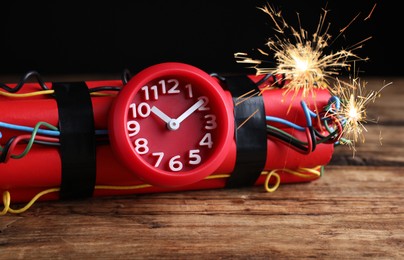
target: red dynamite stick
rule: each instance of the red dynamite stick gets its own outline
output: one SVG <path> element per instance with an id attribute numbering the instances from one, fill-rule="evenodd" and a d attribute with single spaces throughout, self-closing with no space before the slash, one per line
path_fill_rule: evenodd
<path id="1" fill-rule="evenodd" d="M 10 159 L 5 163 L 0 163 L 0 192 L 9 191 L 12 196 L 12 200 L 16 202 L 25 202 L 31 200 L 36 194 L 47 189 L 59 187 L 61 182 L 61 161 L 58 146 L 33 145 L 32 149 L 22 159 Z M 109 144 L 97 145 L 96 152 L 96 188 L 94 192 L 94 196 L 129 194 L 219 188 L 223 188 L 226 183 L 226 178 L 203 179 L 187 185 L 175 187 L 163 187 L 149 185 L 121 163 L 121 159 Z M 34 127 L 37 122 L 44 121 L 53 125 L 58 126 L 58 108 L 55 100 L 49 95 L 38 96 L 18 99 L 7 97 L 0 97 L 0 121 L 12 124 Z M 333 152 L 333 145 L 327 144 L 319 144 L 313 152 L 306 154 L 298 152 L 277 140 L 267 138 L 267 157 L 264 170 L 269 171 L 273 169 L 296 169 L 300 167 L 310 168 L 328 164 Z M 292 94 L 285 95 L 281 88 L 262 91 L 266 115 L 280 117 L 302 126 L 307 123 L 298 98 L 293 99 Z M 92 96 L 92 102 L 96 129 L 108 129 L 108 119 L 115 96 Z M 230 175 L 234 169 L 236 158 L 236 145 L 234 139 L 226 149 L 226 155 L 220 166 L 210 176 L 226 174 Z M 305 101 L 311 110 L 324 107 L 330 98 L 328 91 L 317 89 L 315 97 L 307 97 Z M 315 180 L 318 176 L 307 178 L 300 177 L 280 171 L 281 183 L 291 183 Z M 12 136 L 27 134 L 19 131 L 2 128 L 0 142 L 3 146 Z M 91 81 L 85 83 L 91 88 L 102 86 L 123 86 L 121 81 Z M 28 83 L 17 93 L 29 93 L 40 89 L 38 84 Z M 305 133 L 283 126 L 282 130 L 290 133 L 305 141 Z M 45 194 L 40 200 L 59 200 L 58 192 Z M 115 189 L 101 186 L 132 186 L 145 185 L 145 187 L 129 189 Z M 27 144 L 19 143 L 12 154 L 20 154 L 25 148 Z M 229 107 L 233 107 L 233 102 L 230 94 L 223 90 L 228 98 L 225 101 Z M 256 185 L 262 185 L 267 177 L 263 175 L 257 180 Z M 263 76 L 249 76 L 255 82 L 261 80 Z M 272 84 L 274 80 L 270 78 L 263 86 Z M 52 83 L 47 83 L 48 87 L 52 87 Z M 315 119 L 312 124 L 316 124 Z"/>

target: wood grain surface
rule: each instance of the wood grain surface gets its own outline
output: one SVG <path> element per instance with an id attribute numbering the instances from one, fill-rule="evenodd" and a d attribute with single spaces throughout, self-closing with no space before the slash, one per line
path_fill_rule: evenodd
<path id="1" fill-rule="evenodd" d="M 378 123 L 367 123 L 366 142 L 357 144 L 355 154 L 346 146 L 336 147 L 332 160 L 325 168 L 324 175 L 318 180 L 310 183 L 281 185 L 275 193 L 267 193 L 262 186 L 228 190 L 220 189 L 98 198 L 73 201 L 37 202 L 25 213 L 17 215 L 8 214 L 0 218 L 0 259 L 301 259 L 315 258 L 324 259 L 404 259 L 404 115 L 404 78 L 381 79 L 368 78 L 368 88 L 377 89 L 389 81 L 394 83 L 383 90 L 381 97 L 368 107 L 368 117 L 378 119 Z"/>

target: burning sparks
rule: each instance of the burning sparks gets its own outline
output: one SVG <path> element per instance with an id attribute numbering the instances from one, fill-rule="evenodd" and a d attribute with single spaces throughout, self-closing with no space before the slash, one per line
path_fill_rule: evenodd
<path id="1" fill-rule="evenodd" d="M 329 80 L 339 74 L 339 71 L 343 68 L 349 69 L 351 61 L 362 60 L 350 50 L 343 49 L 335 53 L 325 54 L 325 51 L 328 46 L 332 36 L 328 34 L 329 24 L 325 29 L 325 22 L 327 14 L 326 9 L 320 17 L 316 31 L 310 37 L 307 31 L 301 28 L 296 29 L 291 26 L 285 21 L 280 12 L 276 12 L 270 5 L 258 8 L 268 14 L 275 25 L 274 30 L 279 34 L 275 36 L 275 40 L 270 39 L 266 44 L 277 62 L 277 66 L 273 68 L 261 67 L 264 60 L 250 58 L 247 53 L 235 53 L 235 57 L 238 63 L 244 63 L 253 64 L 258 75 L 263 74 L 284 74 L 290 82 L 286 87 L 286 91 L 293 91 L 302 90 L 303 98 L 310 93 L 314 95 L 313 89 L 329 89 Z M 292 40 L 286 37 L 286 30 L 290 31 L 292 35 Z M 265 51 L 259 50 L 262 55 L 270 56 Z M 357 45 L 355 48 L 362 47 Z"/>
<path id="2" fill-rule="evenodd" d="M 341 142 L 350 146 L 355 150 L 355 145 L 358 141 L 365 142 L 365 138 L 364 134 L 367 130 L 364 124 L 370 121 L 367 116 L 366 109 L 369 103 L 373 103 L 380 95 L 381 91 L 386 87 L 392 83 L 385 84 L 383 87 L 376 91 L 366 91 L 366 82 L 361 82 L 359 78 L 355 78 L 349 82 L 344 82 L 337 79 L 336 88 L 336 94 L 340 97 L 341 103 L 341 107 L 339 111 L 336 111 L 337 116 L 342 123 L 343 127 Z"/>
<path id="3" fill-rule="evenodd" d="M 265 44 L 269 48 L 269 52 L 258 49 L 260 56 L 272 56 L 274 62 L 258 58 L 254 58 L 243 52 L 234 53 L 237 63 L 249 64 L 255 69 L 257 75 L 282 75 L 287 84 L 282 85 L 285 94 L 292 92 L 292 98 L 299 98 L 303 101 L 309 95 L 314 99 L 318 90 L 328 90 L 332 96 L 328 104 L 322 112 L 314 101 L 314 116 L 305 110 L 306 118 L 316 117 L 318 121 L 318 135 L 312 132 L 311 136 L 307 137 L 307 141 L 303 141 L 291 136 L 284 137 L 280 131 L 271 134 L 283 140 L 288 140 L 288 145 L 302 152 L 307 152 L 318 144 L 330 141 L 334 143 L 348 145 L 355 152 L 355 145 L 359 142 L 365 142 L 364 134 L 367 130 L 365 124 L 374 120 L 368 118 L 366 107 L 378 98 L 382 90 L 391 83 L 385 85 L 377 91 L 367 91 L 365 82 L 361 82 L 359 77 L 350 75 L 350 82 L 345 82 L 337 79 L 343 69 L 351 73 L 357 71 L 350 66 L 358 61 L 367 61 L 354 53 L 354 51 L 363 47 L 363 43 L 373 37 L 368 37 L 352 45 L 348 48 L 337 51 L 330 50 L 330 46 L 342 35 L 346 32 L 353 22 L 359 20 L 360 12 L 345 26 L 340 29 L 338 34 L 333 41 L 329 33 L 330 23 L 326 24 L 327 10 L 323 9 L 314 33 L 310 34 L 301 26 L 299 14 L 297 15 L 299 27 L 295 28 L 291 26 L 286 22 L 281 13 L 269 5 L 259 8 L 269 16 L 274 25 L 275 35 Z M 369 13 L 363 20 L 369 20 L 376 6 L 375 4 Z M 263 87 L 260 92 L 272 89 L 277 82 L 272 85 Z M 310 143 L 306 150 L 301 147 L 301 143 Z M 298 126 L 296 130 L 307 129 L 303 126 Z M 292 128 L 295 122 L 287 121 Z M 266 64 L 274 64 L 271 68 Z M 288 113 L 292 106 L 292 101 L 288 111 Z M 307 130 L 311 131 L 309 126 Z M 323 129 L 326 134 L 322 133 Z"/>

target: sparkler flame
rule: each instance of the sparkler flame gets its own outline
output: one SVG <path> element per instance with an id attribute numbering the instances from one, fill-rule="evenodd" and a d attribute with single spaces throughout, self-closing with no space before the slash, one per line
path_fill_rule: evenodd
<path id="1" fill-rule="evenodd" d="M 323 8 L 323 13 L 320 17 L 316 31 L 310 37 L 307 31 L 300 26 L 296 29 L 288 24 L 282 16 L 281 12 L 277 12 L 269 4 L 259 9 L 269 15 L 275 26 L 274 30 L 279 34 L 275 36 L 275 40 L 270 39 L 266 44 L 277 62 L 277 67 L 261 67 L 265 60 L 250 58 L 247 53 L 235 52 L 235 58 L 238 63 L 244 63 L 253 64 L 257 74 L 285 74 L 286 78 L 291 82 L 285 86 L 287 91 L 296 91 L 301 89 L 303 97 L 311 93 L 314 97 L 314 89 L 330 89 L 329 79 L 334 78 L 339 73 L 342 68 L 349 68 L 351 62 L 359 60 L 367 60 L 361 58 L 348 49 L 343 49 L 334 53 L 324 54 L 332 37 L 328 32 L 329 26 L 325 27 L 325 22 L 328 11 Z M 286 29 L 290 31 L 293 37 L 291 39 L 285 36 Z M 262 55 L 270 56 L 265 51 L 259 50 Z M 356 45 L 355 49 L 362 47 Z M 299 21 L 300 25 L 300 19 L 298 15 Z"/>
<path id="2" fill-rule="evenodd" d="M 366 38 L 349 47 L 336 52 L 327 50 L 348 28 L 358 17 L 360 13 L 353 18 L 348 24 L 339 31 L 339 35 L 331 42 L 332 37 L 328 32 L 331 24 L 326 24 L 326 19 L 328 12 L 325 8 L 319 19 L 315 32 L 311 35 L 301 27 L 300 18 L 298 13 L 299 28 L 295 29 L 287 23 L 280 12 L 275 10 L 269 4 L 259 9 L 268 14 L 274 24 L 275 36 L 267 41 L 266 45 L 276 62 L 270 62 L 264 59 L 253 58 L 246 53 L 240 52 L 234 54 L 237 63 L 250 64 L 256 71 L 256 75 L 269 74 L 276 75 L 283 74 L 288 83 L 284 85 L 284 95 L 292 90 L 292 99 L 298 96 L 303 100 L 310 94 L 314 99 L 318 89 L 327 89 L 332 96 L 330 103 L 321 114 L 314 101 L 314 105 L 319 121 L 330 134 L 326 138 L 341 144 L 348 145 L 355 152 L 355 144 L 360 141 L 365 142 L 364 132 L 368 132 L 364 124 L 371 121 L 376 121 L 368 118 L 366 109 L 368 105 L 376 100 L 384 88 L 392 83 L 387 84 L 377 91 L 366 91 L 366 82 L 361 82 L 358 76 L 350 76 L 350 82 L 345 82 L 338 79 L 341 70 L 345 69 L 350 72 L 355 72 L 355 68 L 351 69 L 351 64 L 360 61 L 365 61 L 369 58 L 362 58 L 352 52 L 363 47 L 363 43 L 372 37 Z M 365 20 L 369 20 L 376 6 L 375 4 Z M 270 56 L 270 54 L 258 48 L 260 55 Z M 265 91 L 274 87 L 274 85 L 264 87 L 261 91 Z M 265 67 L 268 63 L 277 65 L 273 67 Z"/>
<path id="3" fill-rule="evenodd" d="M 346 144 L 355 150 L 355 144 L 360 141 L 365 143 L 365 137 L 364 132 L 368 132 L 365 126 L 366 123 L 371 121 L 375 122 L 375 120 L 368 118 L 366 109 L 369 104 L 375 102 L 376 99 L 381 96 L 381 91 L 387 86 L 392 84 L 392 82 L 384 85 L 378 90 L 366 91 L 366 82 L 362 82 L 358 77 L 353 79 L 349 82 L 345 82 L 337 79 L 336 84 L 336 94 L 341 98 L 341 106 L 340 110 L 335 112 L 337 116 L 342 121 L 343 127 L 341 142 L 342 144 Z"/>

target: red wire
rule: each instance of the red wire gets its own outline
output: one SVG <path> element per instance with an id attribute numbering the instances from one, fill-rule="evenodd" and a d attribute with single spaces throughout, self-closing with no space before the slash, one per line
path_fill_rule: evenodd
<path id="1" fill-rule="evenodd" d="M 338 134 L 333 140 L 334 142 L 339 140 L 341 137 L 343 133 L 343 127 L 340 120 L 336 117 L 335 116 L 331 116 L 332 120 L 334 124 L 337 128 L 338 130 Z"/>
<path id="2" fill-rule="evenodd" d="M 312 150 L 313 146 L 312 144 L 312 140 L 309 127 L 306 127 L 306 132 L 305 130 L 307 141 L 307 151 L 304 152 L 304 154 L 309 154 Z"/>
<path id="3" fill-rule="evenodd" d="M 4 162 L 6 163 L 11 156 L 13 151 L 18 143 L 23 140 L 28 140 L 33 136 L 31 135 L 21 135 L 19 136 L 18 136 L 14 139 L 9 148 Z M 34 139 L 38 141 L 53 142 L 57 143 L 59 140 L 58 138 L 42 136 L 36 135 Z"/>

